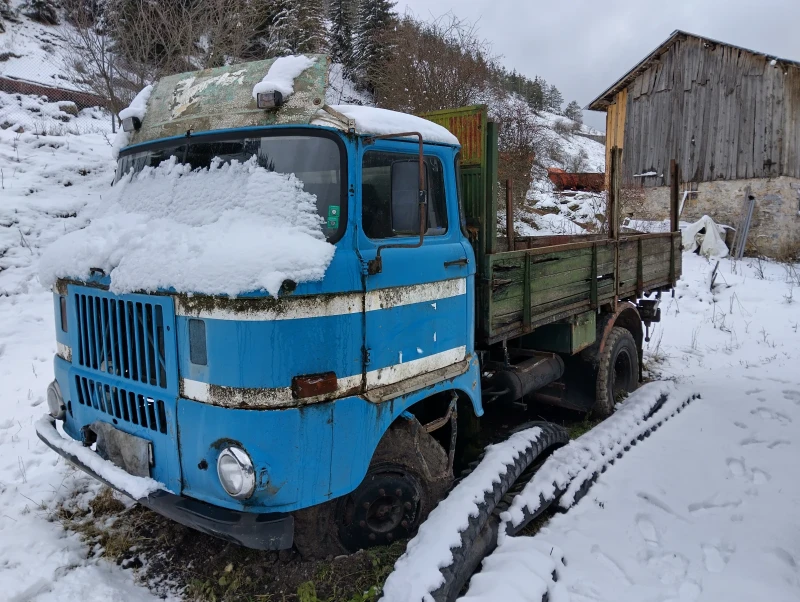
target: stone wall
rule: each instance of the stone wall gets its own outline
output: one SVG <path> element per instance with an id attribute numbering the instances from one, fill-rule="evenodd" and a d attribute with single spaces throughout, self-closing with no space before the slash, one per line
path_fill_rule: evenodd
<path id="1" fill-rule="evenodd" d="M 740 220 L 747 187 L 756 200 L 752 222 L 748 237 L 747 252 L 781 259 L 800 253 L 800 178 L 778 177 L 768 179 L 724 180 L 688 184 L 690 188 L 697 191 L 688 194 L 681 217 L 681 221 L 694 221 L 707 214 L 718 223 L 735 227 Z M 669 219 L 669 187 L 663 187 L 636 189 L 641 201 L 628 208 L 624 217 L 628 216 L 639 219 Z M 681 184 L 681 199 L 687 185 Z"/>

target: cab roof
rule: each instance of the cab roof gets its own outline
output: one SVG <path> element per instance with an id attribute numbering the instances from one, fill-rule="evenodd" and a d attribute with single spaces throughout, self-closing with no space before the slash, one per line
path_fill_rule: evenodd
<path id="1" fill-rule="evenodd" d="M 275 125 L 319 125 L 347 131 L 349 125 L 334 116 L 337 112 L 355 121 L 355 132 L 360 135 L 379 135 L 402 132 L 420 132 L 427 142 L 458 145 L 458 139 L 445 128 L 423 118 L 378 108 L 352 105 L 334 105 L 332 114 L 323 110 L 330 60 L 326 54 L 306 55 L 313 63 L 294 80 L 294 91 L 280 108 L 271 110 L 258 109 L 252 90 L 264 77 L 277 58 L 172 75 L 163 78 L 155 84 L 147 102 L 140 129 L 131 133 L 127 146 L 191 133 Z"/>

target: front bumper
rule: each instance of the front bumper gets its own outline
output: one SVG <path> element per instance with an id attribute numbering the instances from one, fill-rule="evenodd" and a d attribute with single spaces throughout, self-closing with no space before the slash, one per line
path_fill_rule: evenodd
<path id="1" fill-rule="evenodd" d="M 183 525 L 245 547 L 262 550 L 278 550 L 290 548 L 293 543 L 294 520 L 292 514 L 280 513 L 251 513 L 227 509 L 166 491 L 161 484 L 149 479 L 132 476 L 76 441 L 64 437 L 56 430 L 55 420 L 45 415 L 36 425 L 37 435 L 50 448 L 89 475 L 154 511 Z"/>

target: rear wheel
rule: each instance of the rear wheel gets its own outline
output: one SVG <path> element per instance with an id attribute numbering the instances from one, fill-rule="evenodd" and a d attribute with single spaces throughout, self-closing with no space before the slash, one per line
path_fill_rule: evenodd
<path id="1" fill-rule="evenodd" d="M 613 413 L 615 404 L 637 388 L 639 371 L 638 353 L 635 341 L 631 333 L 626 329 L 614 326 L 607 339 L 603 351 L 599 356 L 596 384 L 596 399 L 593 412 L 596 416 L 606 417 Z"/>
<path id="2" fill-rule="evenodd" d="M 387 431 L 376 449 L 364 480 L 353 492 L 335 500 L 295 513 L 295 546 L 304 558 L 321 558 L 354 552 L 362 548 L 389 544 L 398 539 L 410 537 L 452 485 L 453 477 L 445 450 L 416 420 L 401 419 Z"/>

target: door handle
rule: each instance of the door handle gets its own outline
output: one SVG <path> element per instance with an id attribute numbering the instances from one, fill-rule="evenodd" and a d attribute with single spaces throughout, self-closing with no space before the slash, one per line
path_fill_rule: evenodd
<path id="1" fill-rule="evenodd" d="M 465 266 L 469 264 L 468 258 L 464 257 L 456 260 L 448 261 L 444 262 L 444 267 L 459 266 Z"/>

